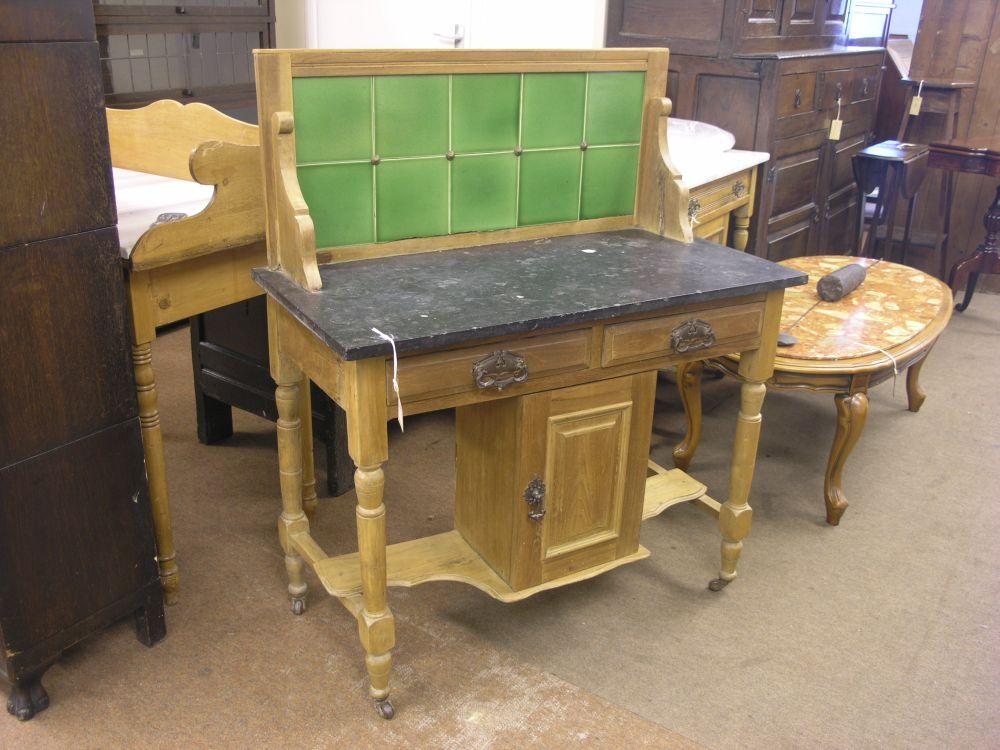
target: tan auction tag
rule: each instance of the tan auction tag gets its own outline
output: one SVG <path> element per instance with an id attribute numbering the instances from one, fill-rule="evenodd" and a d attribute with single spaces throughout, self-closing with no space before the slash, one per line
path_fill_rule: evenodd
<path id="1" fill-rule="evenodd" d="M 912 98 L 911 103 L 909 110 L 909 115 L 916 116 L 920 113 L 922 105 L 922 96 L 917 95 Z"/>
<path id="2" fill-rule="evenodd" d="M 839 140 L 841 136 L 841 132 L 843 124 L 843 121 L 839 119 L 834 119 L 831 123 L 830 130 L 828 138 L 831 140 Z"/>

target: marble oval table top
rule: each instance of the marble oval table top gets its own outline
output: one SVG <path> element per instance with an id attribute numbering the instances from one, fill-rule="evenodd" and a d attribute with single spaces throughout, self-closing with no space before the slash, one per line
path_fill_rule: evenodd
<path id="1" fill-rule="evenodd" d="M 937 279 L 911 267 L 885 261 L 845 256 L 811 256 L 782 260 L 781 265 L 805 272 L 809 277 L 808 284 L 786 289 L 780 331 L 792 333 L 799 342 L 791 347 L 779 347 L 776 358 L 798 360 L 842 360 L 876 355 L 889 360 L 882 350 L 891 351 L 923 333 L 951 304 L 951 293 L 947 286 Z M 859 263 L 869 266 L 866 279 L 861 286 L 836 303 L 821 301 L 815 287 L 821 277 L 851 263 Z"/>

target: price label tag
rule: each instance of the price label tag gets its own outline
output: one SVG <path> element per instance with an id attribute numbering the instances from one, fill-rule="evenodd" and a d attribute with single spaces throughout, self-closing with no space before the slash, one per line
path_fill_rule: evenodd
<path id="1" fill-rule="evenodd" d="M 922 105 L 922 96 L 917 95 L 912 98 L 909 110 L 909 115 L 916 116 L 920 113 Z"/>
<path id="2" fill-rule="evenodd" d="M 841 136 L 841 132 L 843 124 L 842 120 L 838 119 L 834 119 L 831 123 L 830 130 L 828 138 L 831 140 L 839 140 Z"/>

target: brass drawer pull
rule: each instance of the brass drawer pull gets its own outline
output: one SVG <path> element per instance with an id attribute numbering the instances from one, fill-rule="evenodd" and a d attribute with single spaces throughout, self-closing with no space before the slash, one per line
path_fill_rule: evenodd
<path id="1" fill-rule="evenodd" d="M 546 511 L 543 505 L 546 492 L 546 486 L 539 476 L 535 475 L 527 486 L 524 492 L 524 498 L 528 506 L 528 518 L 534 521 L 541 521 L 545 515 Z"/>
<path id="2" fill-rule="evenodd" d="M 478 388 L 483 389 L 494 387 L 500 391 L 510 384 L 525 382 L 528 377 L 528 368 L 524 359 L 521 355 L 505 350 L 500 350 L 493 352 L 474 363 L 472 370 L 473 377 Z"/>
<path id="3" fill-rule="evenodd" d="M 802 104 L 802 93 L 801 89 L 796 89 L 794 93 L 794 108 L 799 109 Z"/>
<path id="4" fill-rule="evenodd" d="M 698 319 L 690 319 L 675 327 L 672 331 L 670 337 L 670 347 L 673 352 L 681 354 L 714 346 L 716 339 L 712 327 L 708 322 Z"/>

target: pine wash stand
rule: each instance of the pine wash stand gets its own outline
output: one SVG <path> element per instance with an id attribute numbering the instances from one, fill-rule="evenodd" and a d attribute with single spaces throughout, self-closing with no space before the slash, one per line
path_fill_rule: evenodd
<path id="1" fill-rule="evenodd" d="M 506 603 L 590 577 L 650 554 L 639 542 L 639 523 L 677 502 L 694 500 L 718 516 L 723 540 L 719 588 L 733 579 L 752 513 L 747 503 L 761 422 L 760 409 L 772 367 L 784 288 L 806 281 L 804 274 L 691 236 L 687 192 L 667 153 L 666 49 L 584 51 L 363 51 L 259 50 L 255 54 L 264 174 L 269 268 L 253 272 L 268 294 L 269 340 L 279 416 L 277 425 L 283 510 L 278 523 L 294 613 L 305 610 L 305 563 L 356 618 L 379 715 L 390 719 L 389 676 L 395 632 L 386 589 L 437 580 L 463 581 Z M 742 391 L 728 501 L 721 505 L 687 474 L 648 463 L 656 371 L 667 365 L 731 352 L 741 353 Z M 454 531 L 387 546 L 383 464 L 388 460 L 387 420 L 397 416 L 393 347 L 398 355 L 398 395 L 405 414 L 456 408 L 456 502 Z M 356 466 L 358 552 L 329 557 L 312 538 L 302 504 L 301 388 L 308 377 L 346 410 L 349 453 Z"/>

